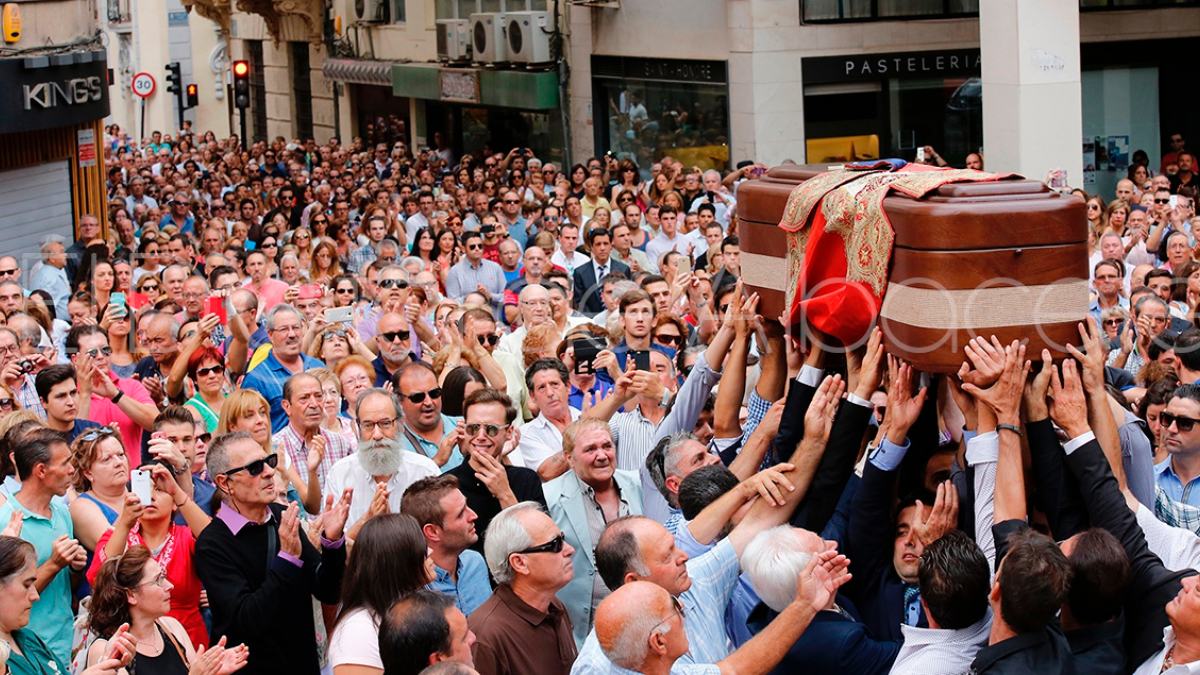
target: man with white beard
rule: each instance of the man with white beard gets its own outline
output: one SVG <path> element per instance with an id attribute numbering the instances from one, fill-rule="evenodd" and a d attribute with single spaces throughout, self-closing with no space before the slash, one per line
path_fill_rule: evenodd
<path id="1" fill-rule="evenodd" d="M 365 521 L 377 515 L 400 512 L 401 497 L 408 486 L 422 478 L 439 475 L 440 471 L 433 461 L 418 453 L 405 451 L 398 440 L 402 410 L 399 400 L 391 393 L 379 387 L 362 392 L 357 402 L 355 418 L 358 426 L 359 440 L 357 451 L 337 462 L 330 471 L 325 484 L 324 495 L 340 496 L 343 490 L 354 489 L 348 521 L 353 524 L 348 530 L 347 535 L 353 540 Z"/>

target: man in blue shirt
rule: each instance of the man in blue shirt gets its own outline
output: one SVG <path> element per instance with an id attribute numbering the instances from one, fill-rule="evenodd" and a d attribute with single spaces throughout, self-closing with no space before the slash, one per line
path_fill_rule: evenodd
<path id="1" fill-rule="evenodd" d="M 1164 448 L 1169 454 L 1169 458 L 1156 466 L 1156 483 L 1173 501 L 1200 507 L 1200 489 L 1195 489 L 1200 482 L 1200 429 L 1195 428 L 1200 419 L 1200 384 L 1182 385 L 1175 391 L 1160 417 Z"/>
<path id="2" fill-rule="evenodd" d="M 243 388 L 254 390 L 262 394 L 269 404 L 273 434 L 280 431 L 288 424 L 288 418 L 282 407 L 284 383 L 294 374 L 315 368 L 323 367 L 323 362 L 301 353 L 301 344 L 304 331 L 304 321 L 299 311 L 287 304 L 280 304 L 271 309 L 264 320 L 272 349 L 267 358 L 248 373 L 242 383 Z"/>
<path id="3" fill-rule="evenodd" d="M 186 195 L 181 193 L 173 196 L 170 202 L 170 212 L 159 222 L 160 230 L 169 225 L 174 225 L 179 228 L 179 233 L 188 234 L 193 234 L 195 230 L 195 217 L 190 210 L 190 205 Z"/>
<path id="4" fill-rule="evenodd" d="M 469 615 L 491 596 L 486 562 L 481 554 L 469 547 L 479 539 L 476 527 L 477 515 L 468 505 L 466 498 L 458 488 L 458 481 L 453 475 L 445 475 L 423 478 L 410 485 L 403 495 L 400 512 L 415 518 L 421 526 L 435 566 L 435 579 L 429 585 L 430 589 L 454 597 L 456 605 L 464 615 Z"/>

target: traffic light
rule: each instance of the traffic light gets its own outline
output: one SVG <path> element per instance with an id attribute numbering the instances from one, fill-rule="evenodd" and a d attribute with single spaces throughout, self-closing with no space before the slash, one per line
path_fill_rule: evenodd
<path id="1" fill-rule="evenodd" d="M 232 63 L 234 102 L 236 107 L 243 110 L 249 107 L 250 103 L 250 65 L 248 61 L 242 60 L 237 60 Z"/>
<path id="2" fill-rule="evenodd" d="M 198 106 L 198 85 L 194 83 L 186 84 L 185 105 L 185 109 L 190 109 Z"/>
<path id="3" fill-rule="evenodd" d="M 166 91 L 170 93 L 178 95 L 182 92 L 181 67 L 180 62 L 171 62 L 166 65 L 167 73 L 166 79 L 167 83 Z"/>

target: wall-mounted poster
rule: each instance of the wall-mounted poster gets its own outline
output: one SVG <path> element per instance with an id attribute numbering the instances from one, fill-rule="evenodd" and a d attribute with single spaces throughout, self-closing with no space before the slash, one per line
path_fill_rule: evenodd
<path id="1" fill-rule="evenodd" d="M 1095 137 L 1084 137 L 1082 143 L 1083 160 L 1082 164 L 1083 168 L 1083 177 L 1085 185 L 1094 185 L 1096 181 L 1096 175 L 1097 167 L 1096 162 L 1095 141 Z"/>
<path id="2" fill-rule="evenodd" d="M 1107 136 L 1107 148 L 1108 162 L 1110 170 L 1123 172 L 1127 170 L 1129 166 L 1129 149 L 1130 141 L 1128 135 Z"/>

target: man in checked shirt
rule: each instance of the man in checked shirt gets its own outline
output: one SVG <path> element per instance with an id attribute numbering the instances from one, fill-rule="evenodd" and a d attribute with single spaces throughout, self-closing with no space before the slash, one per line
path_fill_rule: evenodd
<path id="1" fill-rule="evenodd" d="M 320 512 L 321 494 L 330 469 L 340 459 L 354 453 L 356 444 L 352 436 L 327 432 L 321 429 L 324 399 L 321 383 L 311 374 L 299 373 L 290 377 L 284 384 L 282 407 L 288 418 L 288 424 L 272 437 L 273 446 L 286 452 L 292 467 L 299 473 L 303 474 L 307 489 L 300 495 L 304 508 L 310 515 Z"/>

